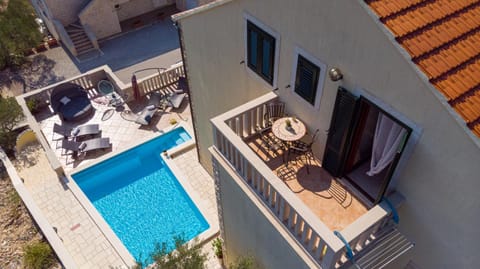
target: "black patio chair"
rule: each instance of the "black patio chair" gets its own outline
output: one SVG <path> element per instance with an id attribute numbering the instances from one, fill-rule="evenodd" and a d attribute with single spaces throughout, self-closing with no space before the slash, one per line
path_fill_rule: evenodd
<path id="1" fill-rule="evenodd" d="M 270 136 L 270 129 L 269 127 L 263 128 L 257 125 L 255 129 L 258 134 L 259 134 L 261 141 L 261 146 L 267 150 L 269 154 L 273 153 L 273 157 L 276 157 L 278 153 L 281 149 L 283 152 L 286 148 L 286 147 L 283 142 L 274 136 Z M 283 159 L 283 154 L 282 157 Z"/>
<path id="2" fill-rule="evenodd" d="M 157 113 L 159 110 L 164 111 L 166 108 L 166 106 L 162 104 L 166 97 L 162 94 L 159 92 L 154 92 L 150 94 L 150 97 L 146 107 L 139 113 L 138 112 L 137 117 L 135 120 L 136 123 L 143 125 L 149 125 L 155 113 Z"/>
<path id="3" fill-rule="evenodd" d="M 286 116 L 285 111 L 285 103 L 281 102 L 273 102 L 275 103 L 270 103 L 266 105 L 266 112 L 264 115 L 264 119 L 266 123 L 266 127 L 271 127 L 275 121 L 281 118 Z"/>
<path id="4" fill-rule="evenodd" d="M 62 140 L 62 147 L 65 151 L 65 154 L 61 154 L 67 156 L 66 162 L 68 163 L 68 151 L 71 151 L 74 159 L 80 156 L 85 156 L 87 152 L 102 149 L 107 149 L 112 147 L 109 138 L 94 138 L 81 142 L 73 141 L 65 139 Z"/>
<path id="5" fill-rule="evenodd" d="M 75 138 L 88 135 L 94 135 L 100 133 L 101 131 L 98 124 L 90 124 L 79 126 L 72 128 L 66 128 L 63 126 L 54 123 L 52 139 L 53 141 L 65 139 L 63 138 Z M 57 138 L 57 139 L 54 138 L 55 134 L 58 134 L 62 136 L 61 138 Z"/>
<path id="6" fill-rule="evenodd" d="M 309 167 L 315 159 L 312 148 L 313 145 L 319 132 L 318 128 L 311 137 L 310 141 L 308 142 L 300 141 L 296 141 L 293 145 L 289 147 L 287 157 L 287 161 L 291 160 L 290 159 L 290 154 L 294 154 L 301 158 L 305 158 L 306 162 L 307 175 L 308 173 L 309 175 Z"/>

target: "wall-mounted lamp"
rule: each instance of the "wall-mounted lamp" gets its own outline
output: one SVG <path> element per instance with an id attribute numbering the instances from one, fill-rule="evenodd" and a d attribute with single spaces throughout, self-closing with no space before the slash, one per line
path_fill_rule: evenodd
<path id="1" fill-rule="evenodd" d="M 343 74 L 341 72 L 338 68 L 331 68 L 328 73 L 331 80 L 333 81 L 337 81 L 342 79 L 343 78 Z"/>

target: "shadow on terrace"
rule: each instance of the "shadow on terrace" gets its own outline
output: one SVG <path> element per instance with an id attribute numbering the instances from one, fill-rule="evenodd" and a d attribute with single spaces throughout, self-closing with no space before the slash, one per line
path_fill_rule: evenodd
<path id="1" fill-rule="evenodd" d="M 155 134 L 172 125 L 182 122 L 189 124 L 190 112 L 188 108 L 188 102 L 185 98 L 178 108 L 168 107 L 164 110 L 158 109 L 153 113 L 149 124 L 140 124 L 135 121 L 138 114 L 145 110 L 148 105 L 153 92 L 160 91 L 164 96 L 177 90 L 179 78 L 184 76 L 183 65 L 176 65 L 161 73 L 149 76 L 138 81 L 140 96 L 138 100 L 133 99 L 133 90 L 131 84 L 123 84 L 106 66 L 92 70 L 79 76 L 24 95 L 25 104 L 32 112 L 33 117 L 31 120 L 38 122 L 41 132 L 65 170 L 70 170 L 80 165 L 85 164 L 102 156 L 109 152 L 120 150 L 151 137 Z M 80 86 L 86 91 L 94 109 L 92 115 L 83 120 L 71 122 L 62 121 L 57 113 L 53 112 L 50 103 L 50 95 L 55 87 L 66 82 L 70 82 Z M 76 157 L 61 144 L 64 136 L 53 130 L 55 125 L 59 126 L 68 133 L 76 127 L 88 125 L 98 125 L 99 132 L 79 138 L 74 138 L 75 142 L 80 142 L 91 139 L 108 138 L 112 146 L 105 148 L 91 151 Z M 113 85 L 116 98 L 116 104 L 112 104 L 109 96 L 101 93 L 98 89 L 98 83 L 103 80 L 107 80 Z"/>
<path id="2" fill-rule="evenodd" d="M 295 194 L 332 230 L 342 230 L 366 212 L 367 208 L 354 197 L 351 192 L 326 171 L 321 166 L 321 162 L 314 155 L 312 161 L 307 161 L 303 155 L 288 156 L 286 149 L 274 150 L 265 145 L 258 133 L 245 141 L 248 145 L 286 185 Z M 270 137 L 274 137 L 272 130 L 265 134 Z"/>

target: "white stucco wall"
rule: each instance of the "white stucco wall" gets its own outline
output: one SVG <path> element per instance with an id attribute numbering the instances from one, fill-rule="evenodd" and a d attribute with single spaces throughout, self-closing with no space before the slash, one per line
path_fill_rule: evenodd
<path id="1" fill-rule="evenodd" d="M 181 19 L 186 64 L 189 80 L 201 160 L 206 169 L 211 170 L 210 156 L 207 149 L 212 143 L 212 133 L 209 119 L 271 90 L 268 85 L 249 71 L 245 64 L 240 64 L 245 58 L 244 12 L 249 13 L 280 34 L 280 41 L 276 43 L 280 50 L 277 93 L 287 104 L 288 111 L 305 121 L 311 131 L 318 128 L 322 131 L 316 145 L 317 156 L 321 158 L 327 135 L 323 130 L 328 130 L 337 88 L 341 85 L 348 89 L 362 88 L 414 122 L 424 130 L 421 136 L 397 181 L 397 188 L 406 198 L 406 202 L 400 212 L 400 229 L 415 242 L 414 261 L 422 268 L 476 268 L 475 255 L 476 243 L 480 237 L 476 229 L 480 224 L 480 201 L 477 194 L 480 183 L 480 147 L 464 130 L 419 73 L 415 71 L 412 64 L 392 43 L 377 20 L 371 17 L 363 6 L 363 1 L 340 0 L 336 1 L 318 0 L 293 1 L 283 0 L 244 0 L 236 1 Z M 341 68 L 345 78 L 337 83 L 326 78 L 319 110 L 313 109 L 284 86 L 291 84 L 294 49 L 297 45 L 312 54 L 328 66 Z"/>
<path id="2" fill-rule="evenodd" d="M 294 240 L 285 229 L 270 212 L 269 209 L 260 207 L 261 202 L 254 194 L 245 190 L 249 188 L 243 181 L 236 176 L 234 171 L 229 168 L 225 169 L 224 166 L 218 165 L 219 180 L 217 195 L 219 195 L 223 210 L 222 219 L 224 223 L 224 237 L 226 242 L 225 247 L 228 254 L 226 264 L 232 264 L 239 256 L 252 256 L 258 263 L 259 268 L 293 268 L 298 269 L 317 268 L 317 264 L 292 240 Z M 220 157 L 218 162 L 222 162 Z"/>

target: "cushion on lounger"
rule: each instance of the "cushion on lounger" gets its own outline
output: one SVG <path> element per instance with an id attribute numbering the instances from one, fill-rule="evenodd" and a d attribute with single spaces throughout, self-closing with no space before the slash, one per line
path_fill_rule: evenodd
<path id="1" fill-rule="evenodd" d="M 82 151 L 87 147 L 87 144 L 83 142 L 79 145 L 79 150 Z"/>
<path id="2" fill-rule="evenodd" d="M 152 110 L 156 109 L 155 105 L 150 105 L 145 108 L 148 110 Z"/>
<path id="3" fill-rule="evenodd" d="M 72 136 L 76 136 L 80 131 L 81 130 L 77 127 L 76 127 L 72 129 L 71 134 Z"/>

